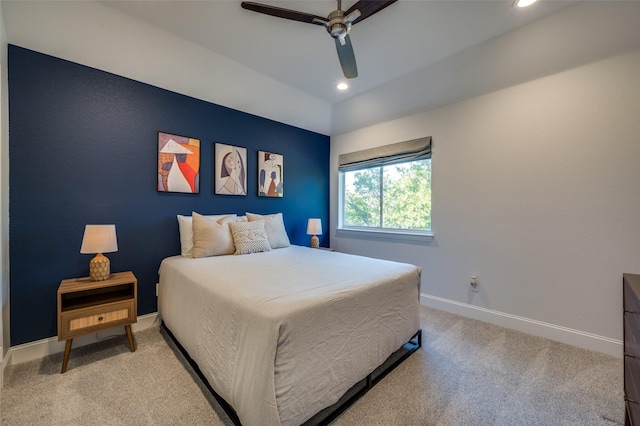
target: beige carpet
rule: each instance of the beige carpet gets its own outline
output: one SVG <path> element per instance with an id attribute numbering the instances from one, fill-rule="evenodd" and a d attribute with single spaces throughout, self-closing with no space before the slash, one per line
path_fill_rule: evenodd
<path id="1" fill-rule="evenodd" d="M 624 417 L 622 360 L 431 309 L 422 306 L 423 347 L 387 376 L 333 423 L 337 426 L 358 425 L 414 425 L 419 426 L 442 425 L 622 425 Z M 10 367 L 5 387 L 0 394 L 0 421 L 5 425 L 232 425 L 230 421 L 163 331 L 153 328 L 135 334 L 138 350 L 130 353 L 125 336 L 72 350 L 68 372 L 59 375 L 62 354 Z"/>

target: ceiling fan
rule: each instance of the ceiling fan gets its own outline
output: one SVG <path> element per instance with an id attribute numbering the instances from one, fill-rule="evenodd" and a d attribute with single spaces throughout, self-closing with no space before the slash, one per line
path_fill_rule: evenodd
<path id="1" fill-rule="evenodd" d="M 324 26 L 334 39 L 341 66 L 345 77 L 350 79 L 358 76 L 357 66 L 353 49 L 349 36 L 351 26 L 365 19 L 397 1 L 393 0 L 380 1 L 374 0 L 360 0 L 344 12 L 341 7 L 341 0 L 337 0 L 337 10 L 332 11 L 327 18 L 311 14 L 263 4 L 244 1 L 240 4 L 245 9 L 261 13 L 286 19 Z"/>

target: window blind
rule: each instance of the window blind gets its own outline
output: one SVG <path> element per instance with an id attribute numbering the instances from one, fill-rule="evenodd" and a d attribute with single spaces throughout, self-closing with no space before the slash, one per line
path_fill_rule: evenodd
<path id="1" fill-rule="evenodd" d="M 387 165 L 397 163 L 431 158 L 431 136 L 402 142 L 339 155 L 339 171 L 349 171 Z"/>

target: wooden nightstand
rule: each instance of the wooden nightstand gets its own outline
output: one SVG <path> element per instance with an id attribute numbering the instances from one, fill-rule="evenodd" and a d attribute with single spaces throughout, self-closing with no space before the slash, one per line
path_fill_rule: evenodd
<path id="1" fill-rule="evenodd" d="M 130 324 L 137 322 L 137 280 L 133 273 L 128 271 L 112 274 L 107 280 L 99 281 L 93 281 L 88 277 L 62 280 L 57 293 L 58 341 L 66 340 L 64 355 L 61 373 L 66 372 L 73 338 L 115 327 L 124 326 L 129 342 L 131 352 L 136 351 Z"/>

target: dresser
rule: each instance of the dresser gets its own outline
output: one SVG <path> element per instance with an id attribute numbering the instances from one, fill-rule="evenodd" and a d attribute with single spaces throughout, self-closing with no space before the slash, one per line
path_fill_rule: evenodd
<path id="1" fill-rule="evenodd" d="M 640 425 L 640 275 L 628 274 L 623 274 L 623 281 L 624 332 L 624 383 L 625 405 L 625 426 Z"/>

